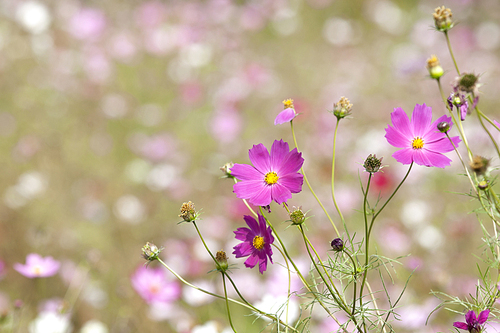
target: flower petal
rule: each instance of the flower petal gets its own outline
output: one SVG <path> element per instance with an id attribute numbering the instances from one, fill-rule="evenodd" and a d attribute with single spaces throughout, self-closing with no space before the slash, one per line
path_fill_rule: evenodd
<path id="1" fill-rule="evenodd" d="M 256 219 L 251 216 L 245 214 L 244 219 L 246 223 L 250 228 L 253 234 L 252 237 L 252 240 L 255 235 L 261 235 L 260 225 L 259 224 Z M 260 219 L 260 214 L 259 216 L 259 221 Z"/>
<path id="2" fill-rule="evenodd" d="M 410 164 L 413 162 L 413 156 L 414 150 L 411 148 L 406 148 L 395 152 L 392 156 L 394 158 L 399 162 L 405 165 Z"/>
<path id="3" fill-rule="evenodd" d="M 278 184 L 280 184 L 286 187 L 290 192 L 294 193 L 298 193 L 302 190 L 303 180 L 303 175 L 298 173 L 293 173 L 281 177 L 278 181 Z"/>
<path id="4" fill-rule="evenodd" d="M 292 193 L 291 192 L 288 188 L 284 186 L 279 183 L 277 183 L 271 186 L 271 198 L 279 204 L 285 202 L 292 197 Z"/>
<path id="5" fill-rule="evenodd" d="M 460 322 L 454 322 L 453 325 L 454 327 L 465 330 L 468 330 L 468 325 L 466 323 Z"/>
<path id="6" fill-rule="evenodd" d="M 234 164 L 234 166 L 230 168 L 231 174 L 231 175 L 240 180 L 259 180 L 264 181 L 264 179 L 265 175 L 252 166 L 245 164 Z"/>
<path id="7" fill-rule="evenodd" d="M 283 159 L 282 163 L 276 171 L 280 177 L 291 173 L 297 173 L 301 168 L 304 162 L 304 158 L 302 157 L 302 153 L 299 153 L 295 147 L 292 151 L 288 152 L 286 156 Z"/>
<path id="8" fill-rule="evenodd" d="M 266 272 L 267 267 L 267 255 L 265 251 L 260 251 L 258 252 L 259 260 L 259 271 L 262 275 L 265 270 Z"/>
<path id="9" fill-rule="evenodd" d="M 245 242 L 243 242 L 233 247 L 234 250 L 233 253 L 235 256 L 237 258 L 249 256 L 253 251 L 254 249 L 251 243 Z"/>
<path id="10" fill-rule="evenodd" d="M 270 156 L 271 161 L 271 165 L 270 170 L 277 172 L 277 171 L 281 169 L 285 158 L 289 152 L 289 147 L 288 143 L 283 141 L 284 140 L 275 140 L 271 148 L 271 158 Z"/>
<path id="11" fill-rule="evenodd" d="M 251 162 L 255 167 L 259 171 L 265 174 L 271 171 L 270 162 L 270 156 L 268 151 L 266 147 L 261 143 L 257 145 L 254 145 L 249 151 L 249 158 Z M 231 172 L 232 170 L 234 168 L 231 168 Z"/>
<path id="12" fill-rule="evenodd" d="M 432 122 L 432 107 L 427 107 L 425 103 L 421 105 L 417 104 L 416 105 L 413 111 L 411 121 L 411 125 L 413 129 L 413 133 L 414 137 L 422 137 L 427 131 L 428 127 Z"/>
<path id="13" fill-rule="evenodd" d="M 287 108 L 280 112 L 275 119 L 274 124 L 275 125 L 284 124 L 282 123 L 289 122 L 295 118 L 297 114 L 293 108 Z"/>
<path id="14" fill-rule="evenodd" d="M 255 252 L 251 254 L 248 259 L 244 262 L 245 266 L 249 268 L 253 268 L 257 263 L 259 261 L 259 257 L 257 253 Z"/>
<path id="15" fill-rule="evenodd" d="M 403 136 L 407 137 L 408 140 L 412 141 L 414 137 L 413 133 L 413 129 L 410 125 L 410 120 L 409 120 L 407 115 L 402 108 L 395 108 L 393 112 L 391 114 L 391 120 L 395 130 L 399 131 Z"/>
<path id="16" fill-rule="evenodd" d="M 252 241 L 255 236 L 255 233 L 250 230 L 251 229 L 245 227 L 241 227 L 234 231 L 236 239 L 244 241 Z"/>
<path id="17" fill-rule="evenodd" d="M 482 325 L 483 324 L 487 321 L 490 311 L 488 310 L 483 310 L 479 315 L 477 320 L 478 324 Z"/>
<path id="18" fill-rule="evenodd" d="M 400 148 L 407 148 L 411 146 L 412 139 L 409 138 L 393 127 L 389 126 L 384 130 L 386 130 L 386 134 L 385 136 L 389 144 L 390 144 L 395 147 Z"/>
<path id="19" fill-rule="evenodd" d="M 241 199 L 248 199 L 250 203 L 256 206 L 265 206 L 270 204 L 272 200 L 271 195 L 271 190 L 269 186 L 265 185 L 263 181 L 243 181 L 233 185 L 233 192 Z"/>
<path id="20" fill-rule="evenodd" d="M 435 167 L 444 168 L 450 165 L 451 159 L 440 153 L 430 151 L 423 149 L 418 149 L 420 150 L 415 150 L 413 155 L 413 159 L 416 164 L 425 166 L 430 167 Z"/>
<path id="21" fill-rule="evenodd" d="M 472 325 L 476 324 L 477 320 L 477 318 L 475 312 L 471 310 L 472 311 L 467 312 L 466 316 L 465 314 L 466 323 L 470 325 Z"/>

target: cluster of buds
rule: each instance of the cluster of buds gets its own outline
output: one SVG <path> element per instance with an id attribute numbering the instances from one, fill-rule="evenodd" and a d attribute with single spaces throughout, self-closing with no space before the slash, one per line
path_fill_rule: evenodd
<path id="1" fill-rule="evenodd" d="M 428 60 L 427 58 L 427 66 L 426 66 L 429 72 L 430 77 L 433 79 L 439 79 L 444 73 L 444 71 L 440 64 L 440 63 L 436 55 L 432 55 Z"/>
<path id="2" fill-rule="evenodd" d="M 346 117 L 350 115 L 353 106 L 350 102 L 346 97 L 342 96 L 339 101 L 339 102 L 334 104 L 333 109 L 333 110 L 329 112 L 333 113 L 336 116 L 338 120 L 339 120 Z"/>
<path id="3" fill-rule="evenodd" d="M 452 19 L 452 14 L 451 9 L 447 8 L 444 6 L 441 7 L 439 7 L 435 8 L 435 11 L 433 15 L 436 29 L 439 31 L 446 32 L 452 28 L 454 24 L 453 20 Z"/>
<path id="4" fill-rule="evenodd" d="M 142 255 L 144 259 L 150 262 L 156 260 L 158 260 L 158 257 L 161 252 L 164 248 L 163 247 L 159 248 L 154 244 L 147 242 L 142 248 Z"/>
<path id="5" fill-rule="evenodd" d="M 191 201 L 187 202 L 184 202 L 181 207 L 180 212 L 181 210 L 181 214 L 179 216 L 184 220 L 180 222 L 186 221 L 184 222 L 192 222 L 198 219 L 199 215 L 199 212 L 196 212 L 194 205 Z"/>
<path id="6" fill-rule="evenodd" d="M 374 153 L 374 155 L 370 154 L 365 160 L 363 166 L 366 172 L 370 173 L 371 174 L 378 172 L 379 170 L 383 168 L 382 163 L 381 164 L 383 157 L 379 159 L 378 159 Z"/>

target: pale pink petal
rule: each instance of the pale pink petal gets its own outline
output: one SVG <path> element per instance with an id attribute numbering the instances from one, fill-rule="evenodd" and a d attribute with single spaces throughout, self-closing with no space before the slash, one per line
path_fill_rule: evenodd
<path id="1" fill-rule="evenodd" d="M 271 171 L 271 166 L 269 153 L 266 147 L 262 144 L 254 145 L 249 151 L 249 158 L 251 162 L 255 167 L 259 171 L 265 174 Z"/>
<path id="2" fill-rule="evenodd" d="M 413 139 L 414 138 L 410 139 L 406 136 L 401 133 L 401 132 L 390 126 L 386 129 L 386 134 L 385 136 L 388 142 L 393 146 L 399 148 L 407 148 L 411 146 L 411 143 Z"/>
<path id="3" fill-rule="evenodd" d="M 413 129 L 413 137 L 422 137 L 426 132 L 428 128 L 432 121 L 432 111 L 431 107 L 427 107 L 425 103 L 422 105 L 416 105 L 413 111 L 411 122 Z"/>
<path id="4" fill-rule="evenodd" d="M 407 164 L 411 164 L 413 161 L 413 149 L 411 148 L 405 148 L 401 150 L 395 152 L 392 156 L 394 158 L 399 162 L 405 165 Z"/>
<path id="5" fill-rule="evenodd" d="M 237 196 L 238 198 L 243 199 L 249 199 L 253 197 L 258 193 L 262 192 L 266 187 L 267 186 L 264 182 L 263 180 L 249 180 L 245 181 L 239 182 L 233 185 L 233 191 Z"/>
<path id="6" fill-rule="evenodd" d="M 275 119 L 274 124 L 275 125 L 284 124 L 282 123 L 289 122 L 295 118 L 297 114 L 293 108 L 287 108 L 280 112 Z"/>
<path id="7" fill-rule="evenodd" d="M 271 150 L 271 170 L 276 172 L 281 169 L 285 158 L 289 152 L 289 147 L 288 143 L 283 141 L 284 140 L 275 140 L 273 143 Z"/>
<path id="8" fill-rule="evenodd" d="M 436 167 L 443 168 L 450 165 L 451 159 L 440 153 L 430 151 L 422 150 L 415 150 L 413 157 L 415 163 L 421 165 L 431 167 Z"/>
<path id="9" fill-rule="evenodd" d="M 394 127 L 394 128 L 398 131 L 409 140 L 412 141 L 414 137 L 413 133 L 413 129 L 410 126 L 410 120 L 409 120 L 407 115 L 402 108 L 395 108 L 393 112 L 391 114 L 391 120 Z"/>

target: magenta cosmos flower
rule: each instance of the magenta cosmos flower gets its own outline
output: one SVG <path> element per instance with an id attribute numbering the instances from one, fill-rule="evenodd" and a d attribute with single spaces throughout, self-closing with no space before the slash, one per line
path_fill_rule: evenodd
<path id="1" fill-rule="evenodd" d="M 161 268 L 149 268 L 143 265 L 137 269 L 131 278 L 132 286 L 137 292 L 148 304 L 157 303 L 167 303 L 175 301 L 180 297 L 181 289 L 177 282 L 168 280 L 165 270 Z"/>
<path id="2" fill-rule="evenodd" d="M 238 258 L 249 256 L 249 257 L 244 263 L 246 267 L 253 268 L 259 262 L 259 270 L 262 275 L 267 268 L 267 257 L 272 263 L 272 253 L 271 245 L 274 241 L 274 237 L 272 235 L 272 231 L 270 227 L 266 227 L 266 223 L 264 217 L 258 214 L 259 223 L 251 216 L 244 216 L 245 221 L 249 227 L 238 228 L 235 232 L 236 239 L 244 241 L 243 242 L 235 246 L 233 253 Z"/>
<path id="3" fill-rule="evenodd" d="M 298 172 L 302 166 L 304 160 L 296 148 L 289 152 L 289 144 L 281 140 L 275 140 L 272 146 L 270 155 L 267 149 L 263 144 L 254 145 L 249 151 L 249 156 L 250 160 L 254 166 L 243 164 L 235 164 L 231 169 L 231 175 L 242 181 L 235 184 L 233 188 L 238 198 L 243 199 L 247 199 L 252 204 L 258 206 L 268 206 L 273 200 L 280 204 L 285 202 L 292 197 L 292 193 L 298 193 L 301 191 L 303 182 L 303 175 Z"/>
<path id="4" fill-rule="evenodd" d="M 14 269 L 26 277 L 30 278 L 43 277 L 48 277 L 52 276 L 56 274 L 60 267 L 60 262 L 55 260 L 51 257 L 43 257 L 35 253 L 27 255 L 25 265 L 18 263 L 14 263 Z"/>
<path id="5" fill-rule="evenodd" d="M 391 115 L 392 123 L 394 127 L 388 126 L 385 137 L 389 143 L 395 147 L 404 149 L 395 152 L 392 156 L 399 162 L 403 164 L 410 164 L 414 162 L 419 165 L 444 168 L 450 164 L 451 160 L 442 154 L 453 150 L 454 148 L 449 139 L 442 133 L 437 130 L 437 124 L 441 122 L 447 122 L 452 125 L 451 118 L 445 115 L 432 122 L 432 109 L 424 104 L 422 105 L 416 104 L 410 121 L 408 117 L 402 108 L 395 108 Z M 451 138 L 456 147 L 461 141 L 458 136 Z"/>
<path id="6" fill-rule="evenodd" d="M 453 322 L 453 326 L 460 329 L 469 331 L 471 333 L 478 333 L 482 332 L 482 325 L 487 321 L 489 314 L 490 310 L 483 310 L 477 318 L 474 311 L 469 311 L 465 316 L 466 323 L 462 322 Z"/>

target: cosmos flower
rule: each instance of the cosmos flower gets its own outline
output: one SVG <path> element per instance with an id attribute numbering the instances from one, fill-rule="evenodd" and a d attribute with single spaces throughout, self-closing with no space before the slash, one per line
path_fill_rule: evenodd
<path id="1" fill-rule="evenodd" d="M 277 125 L 292 121 L 297 115 L 297 114 L 294 108 L 293 101 L 292 99 L 287 99 L 282 102 L 284 105 L 284 110 L 280 112 L 276 118 L 275 117 L 274 125 Z"/>
<path id="2" fill-rule="evenodd" d="M 178 299 L 180 295 L 180 287 L 176 282 L 170 281 L 167 278 L 165 270 L 161 268 L 149 268 L 146 266 L 140 266 L 131 277 L 131 282 L 133 287 L 137 292 L 148 304 L 155 303 L 167 303 L 172 302 Z"/>
<path id="3" fill-rule="evenodd" d="M 301 191 L 303 182 L 303 175 L 298 172 L 302 166 L 304 160 L 296 148 L 289 152 L 289 144 L 281 140 L 275 140 L 272 146 L 270 155 L 267 149 L 263 144 L 254 145 L 249 151 L 249 156 L 250 160 L 254 166 L 243 164 L 235 164 L 231 169 L 231 175 L 242 181 L 235 184 L 233 188 L 238 198 L 243 199 L 247 199 L 252 204 L 258 206 L 268 206 L 273 200 L 280 204 L 285 202 L 292 197 L 292 193 L 298 193 Z"/>
<path id="4" fill-rule="evenodd" d="M 451 125 L 451 117 L 444 115 L 432 123 L 432 109 L 424 104 L 422 105 L 416 104 L 410 121 L 408 117 L 402 108 L 395 108 L 391 115 L 392 123 L 394 127 L 388 126 L 385 137 L 390 144 L 398 148 L 403 148 L 392 155 L 397 161 L 403 164 L 410 164 L 414 162 L 419 165 L 444 168 L 450 164 L 451 160 L 442 154 L 454 150 L 453 146 L 445 134 L 437 131 L 437 124 L 443 122 L 447 122 Z M 458 136 L 450 138 L 456 147 L 461 141 Z"/>
<path id="5" fill-rule="evenodd" d="M 14 263 L 14 269 L 23 275 L 29 278 L 42 277 L 48 277 L 52 276 L 56 274 L 60 267 L 60 262 L 55 260 L 51 257 L 43 257 L 35 253 L 27 255 L 25 265 L 18 263 Z"/>
<path id="6" fill-rule="evenodd" d="M 476 315 L 474 311 L 469 311 L 465 316 L 466 323 L 462 322 L 455 322 L 454 321 L 453 326 L 460 329 L 469 331 L 471 333 L 478 333 L 482 332 L 482 325 L 487 321 L 489 314 L 490 310 L 483 310 L 479 315 L 479 317 L 476 317 Z"/>
<path id="7" fill-rule="evenodd" d="M 244 241 L 243 242 L 235 246 L 233 253 L 238 258 L 249 256 L 249 257 L 244 263 L 247 268 L 252 268 L 259 262 L 259 271 L 262 275 L 267 268 L 267 257 L 272 262 L 272 254 L 271 244 L 275 241 L 270 227 L 266 227 L 266 223 L 264 217 L 258 214 L 258 222 L 251 216 L 244 216 L 244 220 L 250 228 L 243 227 L 239 228 L 235 231 L 236 239 Z"/>

